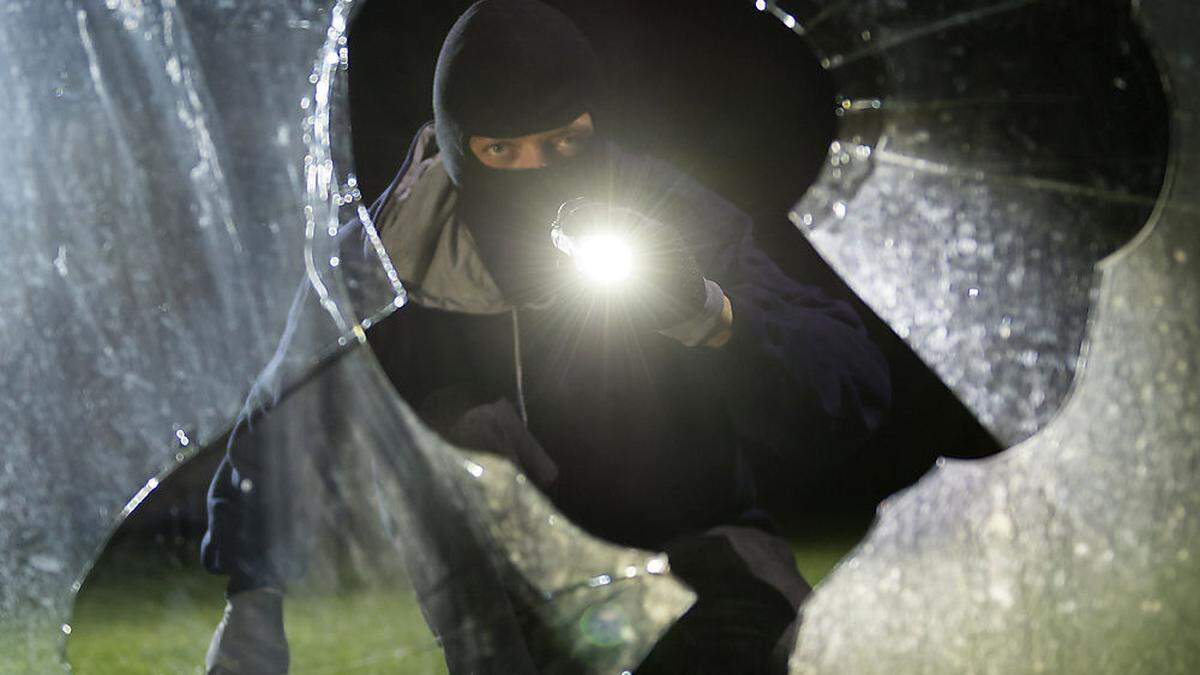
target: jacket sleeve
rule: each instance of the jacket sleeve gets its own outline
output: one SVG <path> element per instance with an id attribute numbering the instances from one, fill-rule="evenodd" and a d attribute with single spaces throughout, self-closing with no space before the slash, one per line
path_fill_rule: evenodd
<path id="1" fill-rule="evenodd" d="M 682 187 L 690 204 L 697 242 L 694 249 L 707 278 L 717 282 L 730 300 L 733 312 L 732 339 L 714 353 L 720 372 L 727 412 L 740 435 L 769 451 L 771 463 L 786 466 L 821 464 L 842 457 L 863 442 L 880 424 L 890 404 L 890 380 L 887 362 L 869 337 L 859 316 L 848 303 L 830 298 L 818 288 L 801 284 L 788 277 L 756 246 L 752 238 L 750 218 L 728 202 L 694 183 Z"/>
<path id="2" fill-rule="evenodd" d="M 230 452 L 223 459 L 211 483 L 207 497 L 208 527 L 201 544 L 201 556 L 204 567 L 211 573 L 229 577 L 227 595 L 260 588 L 282 588 L 286 583 L 275 557 L 278 552 L 272 544 L 277 534 L 271 531 L 267 513 L 285 508 L 280 503 L 264 504 L 260 496 L 264 491 L 256 489 L 265 484 L 267 475 L 257 463 L 241 461 L 238 453 Z"/>
<path id="3" fill-rule="evenodd" d="M 277 444 L 248 440 L 240 423 L 234 430 L 235 437 L 211 482 L 207 497 L 208 527 L 200 546 L 202 563 L 209 572 L 230 577 L 228 593 L 285 585 L 290 570 L 302 564 L 302 554 L 288 544 L 284 531 L 300 526 L 286 515 L 294 512 L 292 494 L 286 488 L 295 463 L 282 460 Z M 368 210 L 372 221 L 377 219 L 385 203 L 405 190 L 410 169 L 421 161 L 425 145 L 432 136 L 432 123 L 427 123 L 415 134 L 403 164 L 390 184 Z M 345 270 L 357 264 L 371 265 L 375 255 L 363 233 L 361 223 L 356 219 L 341 228 L 339 234 Z M 308 296 L 308 278 L 301 280 L 298 301 L 302 304 Z M 394 362 L 405 356 L 392 354 L 384 366 L 398 367 Z M 268 486 L 286 486 L 280 489 L 262 489 Z M 329 458 L 309 458 L 320 463 Z M 280 345 L 279 350 L 288 349 L 287 343 Z"/>

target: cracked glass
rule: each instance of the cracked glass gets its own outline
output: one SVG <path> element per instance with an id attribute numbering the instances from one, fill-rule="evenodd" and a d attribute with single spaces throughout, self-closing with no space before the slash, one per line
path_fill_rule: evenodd
<path id="1" fill-rule="evenodd" d="M 759 2 L 788 28 L 810 41 L 838 82 L 839 131 L 818 184 L 796 204 L 792 217 L 836 270 L 940 376 L 1009 450 L 985 461 L 942 460 L 921 482 L 881 503 L 873 530 L 810 598 L 790 668 L 796 673 L 975 672 L 1193 672 L 1200 664 L 1193 623 L 1200 614 L 1197 433 L 1197 355 L 1200 351 L 1197 251 L 1197 44 L 1188 27 L 1200 20 L 1193 2 L 873 1 L 858 2 Z"/>
<path id="2" fill-rule="evenodd" d="M 1010 446 L 1034 434 L 1053 418 L 1069 392 L 1080 361 L 1096 281 L 1095 264 L 1135 237 L 1149 217 L 1162 184 L 1167 153 L 1166 100 L 1149 47 L 1127 2 L 964 2 L 830 2 L 796 12 L 793 29 L 810 41 L 837 82 L 839 129 L 823 175 L 790 214 L 831 264 L 945 382 L 999 441 Z"/>
<path id="3" fill-rule="evenodd" d="M 227 444 L 239 457 L 272 467 L 267 480 L 236 482 L 244 498 L 267 503 L 256 523 L 265 543 L 299 553 L 278 563 L 300 579 L 285 605 L 293 636 L 309 629 L 344 642 L 298 662 L 297 673 L 346 668 L 441 672 L 443 647 L 455 667 L 526 672 L 619 671 L 632 668 L 693 599 L 659 554 L 607 545 L 584 534 L 556 513 L 525 478 L 503 459 L 468 456 L 427 431 L 392 389 L 366 343 L 365 330 L 407 300 L 364 206 L 353 174 L 345 112 L 346 28 L 357 3 L 344 1 L 178 2 L 42 2 L 11 0 L 0 5 L 1 84 L 10 103 L 0 138 L 13 169 L 0 194 L 9 241 L 0 252 L 3 264 L 0 370 L 7 387 L 0 399 L 0 433 L 5 439 L 0 480 L 0 671 L 65 672 L 67 651 L 74 671 L 104 672 L 106 662 L 166 672 L 150 655 L 190 649 L 179 672 L 193 672 L 220 614 L 221 589 L 185 569 L 149 570 L 119 559 L 121 541 L 106 540 L 204 447 Z M 107 543 L 129 576 L 88 596 L 92 564 Z M 130 634 L 107 645 L 88 640 L 88 632 L 123 621 Z M 296 496 L 337 495 L 335 507 Z"/>

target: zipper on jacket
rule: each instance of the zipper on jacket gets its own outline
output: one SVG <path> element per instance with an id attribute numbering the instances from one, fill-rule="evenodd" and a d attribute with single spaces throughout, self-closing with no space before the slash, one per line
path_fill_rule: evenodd
<path id="1" fill-rule="evenodd" d="M 528 419 L 523 386 L 523 377 L 522 354 L 519 324 L 517 309 L 514 307 L 511 311 L 512 320 L 513 342 L 515 369 L 515 378 L 517 402 L 518 411 L 525 426 L 528 427 Z"/>

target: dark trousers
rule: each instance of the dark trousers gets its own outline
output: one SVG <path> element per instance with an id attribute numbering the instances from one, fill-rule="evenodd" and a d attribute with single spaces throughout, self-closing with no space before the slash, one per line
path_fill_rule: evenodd
<path id="1" fill-rule="evenodd" d="M 787 673 L 787 664 L 798 627 L 798 610 L 811 588 L 796 569 L 794 557 L 786 542 L 769 532 L 769 519 L 757 511 L 743 516 L 742 524 L 721 526 L 673 540 L 665 547 L 673 573 L 697 593 L 697 602 L 670 628 L 637 670 L 638 675 L 684 674 L 689 675 L 771 675 Z M 526 469 L 535 482 L 546 488 L 558 474 L 551 460 L 524 427 L 515 411 L 505 400 L 444 416 L 440 431 L 458 445 L 506 456 Z"/>

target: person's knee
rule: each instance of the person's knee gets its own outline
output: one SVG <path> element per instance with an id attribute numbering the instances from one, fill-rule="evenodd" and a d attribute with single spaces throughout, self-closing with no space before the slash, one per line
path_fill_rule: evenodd
<path id="1" fill-rule="evenodd" d="M 763 675 L 786 672 L 787 658 L 794 640 L 798 603 L 807 592 L 808 586 L 796 570 L 789 548 L 772 535 L 750 528 L 729 527 L 712 530 L 703 534 L 677 540 L 667 547 L 672 573 L 686 582 L 697 594 L 696 604 L 668 631 L 638 671 L 639 675 L 662 673 L 713 673 Z"/>

